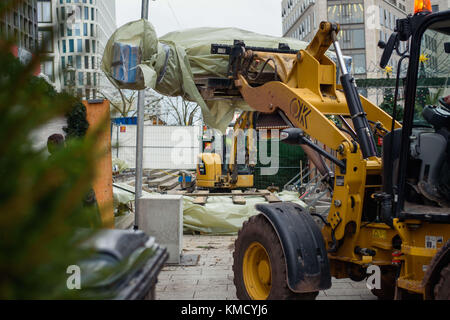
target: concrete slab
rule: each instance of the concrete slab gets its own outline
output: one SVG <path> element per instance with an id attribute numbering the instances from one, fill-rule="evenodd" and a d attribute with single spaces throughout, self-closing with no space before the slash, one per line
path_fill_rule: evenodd
<path id="1" fill-rule="evenodd" d="M 139 200 L 142 209 L 142 213 L 138 218 L 138 224 L 139 228 L 149 235 L 154 237 L 157 243 L 167 248 L 169 255 L 168 264 L 179 264 L 181 260 L 180 256 L 183 246 L 183 213 L 182 196 L 176 195 L 159 195 L 157 196 L 145 196 Z"/>

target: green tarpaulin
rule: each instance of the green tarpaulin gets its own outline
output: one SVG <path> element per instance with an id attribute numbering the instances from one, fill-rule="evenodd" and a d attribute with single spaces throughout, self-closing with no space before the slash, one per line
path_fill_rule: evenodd
<path id="1" fill-rule="evenodd" d="M 233 204 L 231 197 L 218 197 L 210 196 L 204 206 L 198 205 L 193 203 L 194 198 L 190 197 L 184 197 L 183 202 L 183 219 L 185 231 L 191 230 L 209 234 L 224 235 L 236 234 L 242 226 L 242 224 L 252 216 L 258 214 L 255 205 L 259 203 L 267 203 L 263 197 L 253 196 L 245 196 L 246 205 L 237 205 Z M 296 203 L 303 207 L 305 206 L 304 202 L 299 200 L 297 192 L 284 191 L 276 195 L 282 200 Z"/>
<path id="2" fill-rule="evenodd" d="M 102 63 L 102 69 L 113 84 L 119 88 L 138 90 L 146 88 L 155 89 L 158 93 L 168 96 L 181 96 L 188 100 L 197 102 L 201 107 L 205 123 L 210 127 L 218 129 L 224 132 L 232 119 L 236 108 L 243 110 L 250 110 L 247 104 L 241 99 L 204 100 L 195 84 L 195 79 L 210 77 L 225 77 L 228 69 L 228 56 L 211 54 L 211 44 L 233 44 L 233 40 L 243 40 L 248 46 L 278 48 L 280 43 L 285 43 L 295 50 L 305 49 L 308 43 L 293 39 L 269 36 L 234 28 L 199 28 L 180 31 L 170 33 L 158 39 L 155 30 L 149 21 L 139 20 L 127 24 L 118 29 L 111 37 L 106 46 Z M 117 81 L 113 76 L 114 49 L 116 42 L 140 48 L 140 56 L 142 56 L 142 63 L 137 68 L 142 71 L 143 78 L 134 83 L 126 83 Z M 335 53 L 330 52 L 326 54 L 333 58 Z"/>

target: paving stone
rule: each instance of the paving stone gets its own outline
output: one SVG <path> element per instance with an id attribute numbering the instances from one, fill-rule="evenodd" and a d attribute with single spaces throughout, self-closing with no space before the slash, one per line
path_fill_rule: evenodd
<path id="1" fill-rule="evenodd" d="M 354 288 L 351 283 L 345 282 L 333 282 L 332 285 L 331 289 L 354 289 Z"/>
<path id="2" fill-rule="evenodd" d="M 158 285 L 165 285 L 177 283 L 181 283 L 186 284 L 195 285 L 198 283 L 199 279 L 197 278 L 180 278 L 176 277 L 178 278 L 163 279 L 165 280 L 158 281 Z"/>
<path id="3" fill-rule="evenodd" d="M 194 296 L 194 292 L 192 291 L 178 291 L 178 289 L 175 293 L 173 292 L 166 291 L 164 292 L 160 292 L 160 293 L 156 295 L 156 299 L 159 300 L 192 300 Z"/>
<path id="4" fill-rule="evenodd" d="M 318 297 L 315 299 L 320 300 L 362 300 L 361 296 L 359 295 L 349 295 L 345 296 L 334 296 Z"/>
<path id="5" fill-rule="evenodd" d="M 346 282 L 352 282 L 352 280 L 348 279 L 349 278 L 337 279 L 333 277 L 332 279 L 333 283 Z"/>
<path id="6" fill-rule="evenodd" d="M 378 300 L 378 298 L 374 295 L 371 293 L 367 293 L 369 294 L 361 294 L 361 298 L 364 300 Z"/>
<path id="7" fill-rule="evenodd" d="M 226 279 L 222 278 L 207 278 L 205 279 L 199 279 L 198 281 L 198 285 L 226 285 L 233 284 L 232 280 L 231 280 L 227 278 Z"/>
<path id="8" fill-rule="evenodd" d="M 160 273 L 156 287 L 157 299 L 166 300 L 233 300 L 237 299 L 233 278 L 232 266 L 233 262 L 232 254 L 234 247 L 235 236 L 209 236 L 185 235 L 183 240 L 184 246 L 183 252 L 187 254 L 198 254 L 200 256 L 197 266 L 166 266 Z M 366 287 L 364 282 L 354 282 L 349 279 L 336 279 L 332 279 L 333 284 L 331 289 L 319 293 L 317 300 L 375 300 L 376 298 Z"/>
<path id="9" fill-rule="evenodd" d="M 366 289 L 367 287 L 366 283 L 365 281 L 357 282 L 353 282 L 352 280 L 351 285 L 354 288 Z"/>
<path id="10" fill-rule="evenodd" d="M 211 292 L 199 291 L 195 291 L 194 298 L 194 299 L 199 300 L 226 300 L 227 298 L 232 296 L 227 294 L 226 292 L 218 292 L 215 294 L 211 294 Z"/>
<path id="11" fill-rule="evenodd" d="M 345 296 L 360 295 L 369 293 L 371 292 L 367 290 L 369 289 L 354 289 L 356 288 L 348 289 L 334 289 L 332 286 L 332 288 L 325 291 L 327 296 Z"/>

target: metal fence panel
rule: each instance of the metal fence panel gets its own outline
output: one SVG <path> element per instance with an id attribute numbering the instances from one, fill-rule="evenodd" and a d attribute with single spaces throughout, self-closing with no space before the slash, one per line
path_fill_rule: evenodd
<path id="1" fill-rule="evenodd" d="M 148 125 L 144 127 L 144 140 L 143 169 L 196 169 L 197 156 L 201 151 L 201 126 L 154 126 Z M 112 156 L 126 162 L 130 168 L 135 168 L 136 138 L 136 132 L 137 126 L 133 125 L 112 125 Z"/>

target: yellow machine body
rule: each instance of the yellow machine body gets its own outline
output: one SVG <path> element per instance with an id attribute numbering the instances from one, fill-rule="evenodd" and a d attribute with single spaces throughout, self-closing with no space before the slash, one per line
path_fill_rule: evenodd
<path id="1" fill-rule="evenodd" d="M 243 112 L 237 120 L 234 126 L 229 165 L 225 168 L 220 155 L 213 153 L 203 153 L 198 156 L 197 173 L 196 183 L 198 188 L 217 189 L 235 189 L 252 188 L 254 185 L 254 178 L 253 174 L 240 174 L 238 171 L 237 157 L 238 151 L 238 137 L 245 132 L 245 130 L 253 129 L 254 125 L 253 120 L 253 112 Z M 254 149 L 254 143 L 252 134 L 245 135 L 245 145 L 246 159 L 249 159 Z M 252 169 L 254 165 L 248 162 L 244 164 L 246 167 Z"/>
<path id="2" fill-rule="evenodd" d="M 301 50 L 293 59 L 296 63 L 277 68 L 285 70 L 287 75 L 280 81 L 271 81 L 259 86 L 252 86 L 243 74 L 238 74 L 235 84 L 244 99 L 254 110 L 264 113 L 271 113 L 282 111 L 294 127 L 302 129 L 306 135 L 335 151 L 338 159 L 345 161 L 345 171 L 336 166 L 334 191 L 327 222 L 321 231 L 328 250 L 334 241 L 342 243 L 335 252 L 331 251 L 328 255 L 332 277 L 348 278 L 353 271 L 372 264 L 382 267 L 392 267 L 394 262 L 400 260 L 402 265 L 397 281 L 397 286 L 408 291 L 425 295 L 425 290 L 423 281 L 426 269 L 437 252 L 450 238 L 450 229 L 448 225 L 414 220 L 405 220 L 401 222 L 394 218 L 393 228 L 384 223 L 371 223 L 363 222 L 362 217 L 366 198 L 382 190 L 382 159 L 378 157 L 363 158 L 360 148 L 353 143 L 350 136 L 338 128 L 329 116 L 343 116 L 350 120 L 350 114 L 342 87 L 336 83 L 336 64 L 324 54 L 332 42 L 330 35 L 330 23 L 322 22 L 318 32 L 306 50 Z M 392 117 L 362 96 L 361 101 L 368 120 L 380 127 L 380 137 L 391 130 Z M 440 237 L 443 241 L 434 248 L 427 248 L 425 241 L 427 236 Z M 277 53 L 252 52 L 260 57 L 272 58 L 271 65 L 288 59 L 276 59 Z M 375 252 L 374 256 L 357 254 L 355 247 L 369 248 Z M 396 249 L 392 246 L 397 238 L 401 239 L 401 248 Z M 401 128 L 401 124 L 397 122 L 394 127 Z"/>
<path id="3" fill-rule="evenodd" d="M 198 188 L 217 189 L 227 189 L 246 188 L 250 188 L 254 186 L 253 175 L 246 175 L 238 174 L 236 183 L 232 183 L 232 177 L 228 174 L 222 174 L 223 170 L 223 164 L 220 155 L 213 153 L 203 153 L 198 156 L 197 174 L 196 183 Z"/>

